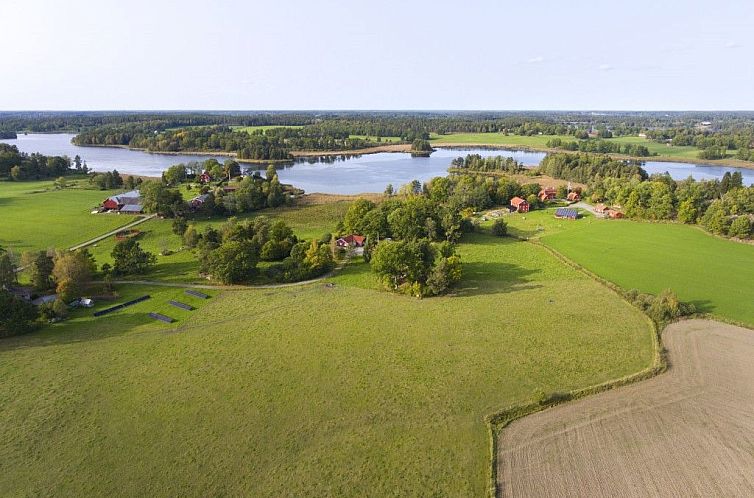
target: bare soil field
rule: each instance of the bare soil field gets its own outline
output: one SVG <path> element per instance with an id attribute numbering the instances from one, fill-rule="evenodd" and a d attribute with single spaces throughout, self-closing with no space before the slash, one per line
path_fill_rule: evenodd
<path id="1" fill-rule="evenodd" d="M 663 333 L 663 342 L 669 354 L 669 372 L 649 380 L 568 403 L 522 418 L 501 432 L 498 448 L 498 496 L 636 496 L 754 496 L 754 331 L 707 320 L 690 320 L 671 325 Z"/>

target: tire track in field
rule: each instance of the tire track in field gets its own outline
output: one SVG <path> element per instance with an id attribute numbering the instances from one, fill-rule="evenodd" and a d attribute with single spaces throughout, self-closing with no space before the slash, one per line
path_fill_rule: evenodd
<path id="1" fill-rule="evenodd" d="M 640 383 L 605 392 L 530 415 L 514 422 L 499 434 L 498 447 L 497 491 L 500 496 L 550 496 L 555 497 L 588 496 L 754 496 L 754 331 L 707 320 L 690 320 L 670 325 L 663 333 L 663 341 L 668 351 L 671 366 L 667 373 Z"/>

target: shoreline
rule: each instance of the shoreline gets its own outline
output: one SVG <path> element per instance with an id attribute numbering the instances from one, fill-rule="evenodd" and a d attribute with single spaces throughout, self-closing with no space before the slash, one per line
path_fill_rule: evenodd
<path id="1" fill-rule="evenodd" d="M 730 167 L 754 170 L 754 162 L 744 161 L 737 159 L 706 160 L 695 158 L 690 158 L 667 156 L 650 156 L 642 157 L 608 153 L 592 153 L 597 154 L 604 155 L 623 160 L 633 160 L 643 162 L 653 161 L 658 162 L 674 162 L 704 166 Z M 449 143 L 431 144 L 436 148 L 485 148 L 493 150 L 524 151 L 535 152 L 579 154 L 581 151 L 573 151 L 553 148 L 524 145 L 489 144 L 481 143 Z"/>

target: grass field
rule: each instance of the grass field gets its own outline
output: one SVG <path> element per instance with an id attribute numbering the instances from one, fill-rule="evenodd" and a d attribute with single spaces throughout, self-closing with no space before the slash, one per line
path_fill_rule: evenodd
<path id="1" fill-rule="evenodd" d="M 0 181 L 0 245 L 17 253 L 29 250 L 44 250 L 50 248 L 66 248 L 117 228 L 135 220 L 134 216 L 118 215 L 93 215 L 89 212 L 113 192 L 85 189 L 86 182 L 79 180 L 72 187 L 62 190 L 54 190 L 52 181 L 14 182 Z"/>
<path id="2" fill-rule="evenodd" d="M 542 242 L 599 275 L 628 290 L 633 288 L 655 294 L 666 288 L 672 288 L 682 300 L 693 302 L 699 310 L 754 326 L 754 246 L 713 237 L 694 227 L 677 224 L 655 224 L 626 221 L 595 220 L 591 223 L 579 219 L 570 229 L 542 236 Z"/>
<path id="3" fill-rule="evenodd" d="M 150 322 L 143 314 L 179 291 L 127 288 L 130 295 L 151 292 L 154 300 L 101 320 L 84 315 L 31 335 L 0 341 L 0 495 L 183 495 L 309 496 L 362 495 L 482 496 L 486 490 L 490 446 L 483 417 L 511 404 L 532 399 L 537 391 L 550 392 L 590 385 L 643 369 L 653 360 L 651 329 L 642 314 L 590 279 L 560 263 L 539 246 L 477 234 L 461 246 L 465 275 L 456 296 L 419 300 L 380 291 L 366 264 L 356 262 L 331 280 L 333 288 L 318 284 L 295 288 L 222 292 L 171 326 Z"/>

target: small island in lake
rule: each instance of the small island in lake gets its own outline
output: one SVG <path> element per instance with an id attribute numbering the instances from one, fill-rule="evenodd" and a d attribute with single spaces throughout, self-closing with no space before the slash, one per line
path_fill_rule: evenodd
<path id="1" fill-rule="evenodd" d="M 421 139 L 417 139 L 413 141 L 410 149 L 410 153 L 416 157 L 429 157 L 435 149 L 433 148 L 428 140 Z"/>

